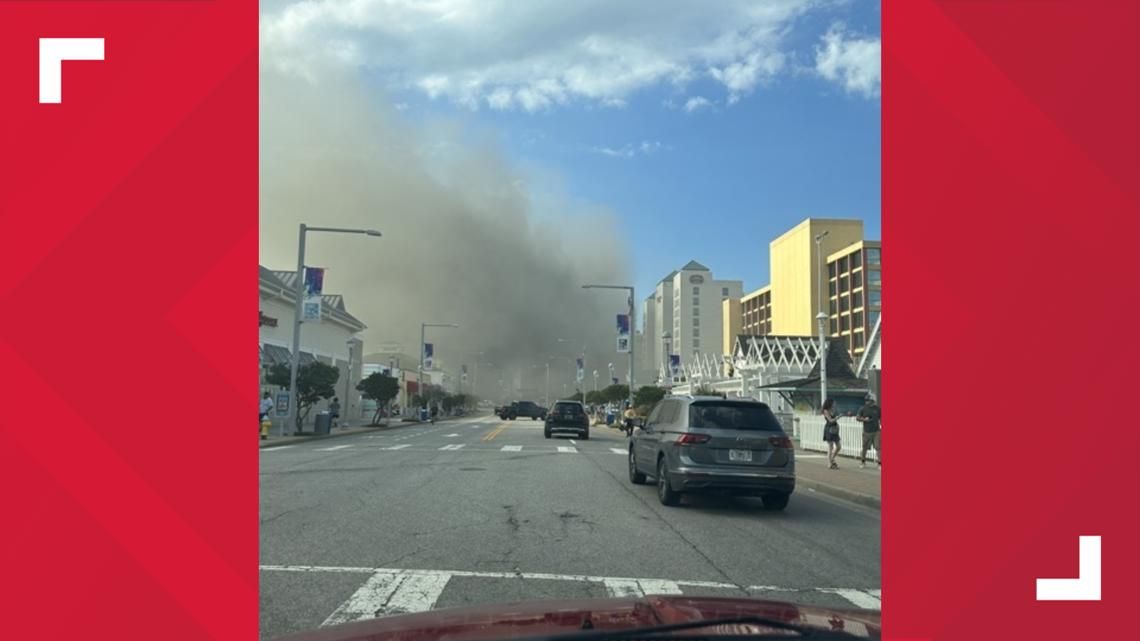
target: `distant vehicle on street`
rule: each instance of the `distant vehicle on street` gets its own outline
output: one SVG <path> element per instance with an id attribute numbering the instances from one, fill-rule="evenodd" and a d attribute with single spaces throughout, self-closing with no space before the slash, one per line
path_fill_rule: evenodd
<path id="1" fill-rule="evenodd" d="M 542 420 L 546 418 L 547 410 L 539 405 L 531 401 L 515 401 L 501 408 L 499 415 L 502 420 L 515 420 L 521 417 L 528 417 L 534 420 Z"/>
<path id="2" fill-rule="evenodd" d="M 588 440 L 590 420 L 585 408 L 581 402 L 575 401 L 557 401 L 551 408 L 545 419 L 544 436 L 549 439 L 556 434 L 573 433 L 583 440 Z"/>
<path id="3" fill-rule="evenodd" d="M 635 484 L 645 484 L 647 477 L 655 478 L 659 501 L 666 506 L 678 506 L 685 492 L 717 492 L 738 495 L 761 496 L 765 510 L 783 510 L 795 488 L 794 452 L 793 444 L 768 406 L 762 402 L 714 397 L 668 396 L 656 404 L 642 425 L 635 428 L 630 440 L 628 459 L 629 480 Z"/>

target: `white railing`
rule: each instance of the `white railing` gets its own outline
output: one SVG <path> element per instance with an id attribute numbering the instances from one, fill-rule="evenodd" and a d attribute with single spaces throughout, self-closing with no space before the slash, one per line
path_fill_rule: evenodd
<path id="1" fill-rule="evenodd" d="M 794 432 L 801 449 L 814 451 L 827 452 L 827 444 L 823 439 L 823 430 L 825 423 L 822 415 L 816 414 L 795 413 L 795 428 Z M 839 419 L 840 431 L 840 456 L 857 457 L 861 454 L 862 442 L 862 425 L 855 418 L 843 417 Z M 871 449 L 868 453 L 868 459 L 878 461 L 878 451 Z"/>

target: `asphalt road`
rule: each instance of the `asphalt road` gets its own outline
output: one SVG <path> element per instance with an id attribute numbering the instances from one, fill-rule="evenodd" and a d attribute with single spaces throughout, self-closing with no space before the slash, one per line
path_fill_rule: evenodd
<path id="1" fill-rule="evenodd" d="M 263 638 L 374 616 L 482 603 L 654 593 L 751 595 L 810 604 L 879 608 L 880 599 L 880 524 L 878 512 L 806 492 L 796 492 L 784 513 L 765 512 L 758 500 L 687 496 L 681 508 L 662 507 L 651 486 L 633 486 L 627 479 L 624 434 L 610 428 L 594 427 L 589 440 L 544 439 L 541 422 L 526 420 L 507 422 L 487 415 L 425 426 L 411 424 L 382 432 L 265 449 L 260 453 L 260 619 Z"/>

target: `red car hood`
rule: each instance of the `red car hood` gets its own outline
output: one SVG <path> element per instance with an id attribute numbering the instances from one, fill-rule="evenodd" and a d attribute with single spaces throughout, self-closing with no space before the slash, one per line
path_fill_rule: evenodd
<path id="1" fill-rule="evenodd" d="M 876 640 L 881 635 L 880 612 L 822 608 L 748 598 L 727 598 L 668 596 L 648 596 L 639 598 L 525 602 L 450 609 L 387 617 L 325 628 L 283 638 L 279 641 L 483 641 L 584 632 L 583 623 L 588 621 L 593 630 L 623 630 L 694 621 L 750 617 L 760 617 L 830 631 L 835 630 Z M 692 630 L 705 635 L 740 635 L 777 633 L 781 630 L 754 624 L 732 624 Z"/>

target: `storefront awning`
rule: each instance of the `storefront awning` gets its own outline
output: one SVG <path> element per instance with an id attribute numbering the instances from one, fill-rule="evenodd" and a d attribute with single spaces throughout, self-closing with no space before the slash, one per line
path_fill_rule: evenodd
<path id="1" fill-rule="evenodd" d="M 268 367 L 279 364 L 285 365 L 289 365 L 291 361 L 290 351 L 286 348 L 270 344 L 261 344 L 261 363 L 263 367 Z"/>

